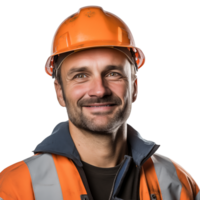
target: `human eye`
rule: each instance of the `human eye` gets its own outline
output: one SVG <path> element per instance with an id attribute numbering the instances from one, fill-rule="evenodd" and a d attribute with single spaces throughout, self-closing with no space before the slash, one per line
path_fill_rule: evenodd
<path id="1" fill-rule="evenodd" d="M 108 74 L 116 74 L 121 75 L 119 73 L 115 72 L 111 72 Z"/>
<path id="2" fill-rule="evenodd" d="M 83 75 L 87 76 L 86 75 L 85 73 L 80 73 L 80 74 L 76 74 L 73 79 L 81 79 L 83 78 L 78 78 L 76 77 L 80 77 L 80 75 L 84 76 Z M 110 72 L 109 75 L 112 74 L 117 74 L 118 76 L 122 75 L 116 72 Z M 114 77 L 115 77 L 115 76 L 114 75 Z"/>
<path id="3" fill-rule="evenodd" d="M 86 75 L 83 73 L 79 74 L 77 74 L 74 76 L 74 80 L 77 76 L 78 77 L 81 75 Z M 78 79 L 80 79 L 79 77 Z"/>

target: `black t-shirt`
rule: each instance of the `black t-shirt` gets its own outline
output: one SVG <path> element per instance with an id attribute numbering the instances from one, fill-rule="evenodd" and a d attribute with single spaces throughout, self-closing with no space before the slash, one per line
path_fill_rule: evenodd
<path id="1" fill-rule="evenodd" d="M 111 168 L 100 168 L 89 164 L 82 161 L 83 165 L 84 172 L 85 172 L 90 189 L 91 192 L 94 200 L 108 200 L 109 198 L 112 187 L 114 180 L 115 177 L 121 165 L 121 164 Z"/>
<path id="2" fill-rule="evenodd" d="M 122 164 L 122 162 L 118 165 L 116 167 L 108 168 L 101 168 L 94 166 L 82 161 L 83 165 L 83 169 L 87 178 L 88 184 L 94 200 L 107 200 L 109 199 L 114 180 L 117 173 Z M 122 198 L 126 200 L 131 200 L 133 195 L 133 189 L 134 169 L 134 163 L 132 162 L 127 173 L 127 175 L 124 180 L 120 191 L 117 196 L 118 198 Z M 132 157 L 132 155 L 129 147 L 129 153 L 128 155 Z"/>

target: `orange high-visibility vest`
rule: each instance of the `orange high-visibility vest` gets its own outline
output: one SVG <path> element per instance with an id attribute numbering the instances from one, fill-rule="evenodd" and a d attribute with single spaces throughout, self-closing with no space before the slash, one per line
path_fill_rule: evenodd
<path id="1" fill-rule="evenodd" d="M 25 160 L 15 164 L 5 169 L 0 175 L 0 200 L 67 200 L 88 200 L 87 193 L 84 185 L 77 169 L 72 160 L 63 156 L 59 155 L 45 153 L 43 154 L 37 154 Z M 145 162 L 141 168 L 140 179 L 140 185 L 139 190 L 140 200 L 169 200 L 174 199 L 179 200 L 200 200 L 200 192 L 198 186 L 189 174 L 178 165 L 166 157 L 155 154 Z"/>

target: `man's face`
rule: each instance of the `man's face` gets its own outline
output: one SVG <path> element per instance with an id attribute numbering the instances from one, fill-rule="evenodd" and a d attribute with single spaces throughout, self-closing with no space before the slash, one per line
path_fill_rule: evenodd
<path id="1" fill-rule="evenodd" d="M 61 67 L 61 75 L 63 86 L 63 93 L 61 87 L 55 79 L 55 85 L 58 101 L 62 106 L 66 106 L 69 119 L 76 127 L 92 132 L 104 134 L 113 132 L 125 122 L 130 115 L 132 102 L 133 102 L 137 92 L 136 84 L 134 80 L 131 79 L 131 66 L 125 55 L 118 51 L 110 48 L 95 48 L 78 52 L 67 57 L 64 61 Z M 66 97 L 64 101 L 63 95 Z"/>

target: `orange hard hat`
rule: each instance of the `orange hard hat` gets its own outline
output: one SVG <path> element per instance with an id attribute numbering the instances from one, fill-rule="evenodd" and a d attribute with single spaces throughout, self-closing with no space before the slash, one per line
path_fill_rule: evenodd
<path id="1" fill-rule="evenodd" d="M 69 52 L 73 52 L 79 50 L 90 48 L 101 47 L 118 47 L 116 48 L 124 47 L 128 48 L 135 62 L 137 69 L 143 65 L 145 61 L 145 57 L 143 53 L 139 48 L 135 47 L 135 43 L 131 32 L 128 27 L 120 18 L 113 14 L 109 12 L 105 11 L 100 7 L 94 6 L 82 7 L 77 13 L 76 13 L 64 20 L 57 30 L 54 37 L 52 46 L 51 55 L 47 60 L 45 67 L 47 74 L 52 75 L 55 68 L 55 55 L 59 56 L 64 53 Z"/>

